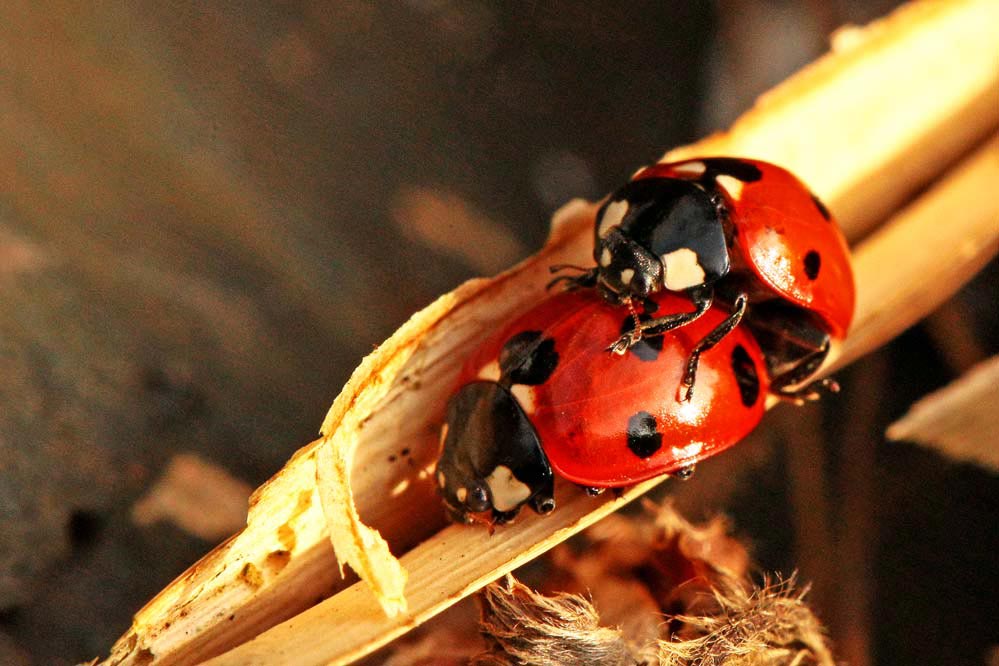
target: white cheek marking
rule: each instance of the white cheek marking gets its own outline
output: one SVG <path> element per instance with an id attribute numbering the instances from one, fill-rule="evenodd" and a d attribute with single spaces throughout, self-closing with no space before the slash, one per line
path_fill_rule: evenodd
<path id="1" fill-rule="evenodd" d="M 456 490 L 456 497 L 459 502 L 464 503 L 467 497 L 468 492 L 465 487 L 462 487 Z"/>
<path id="2" fill-rule="evenodd" d="M 697 177 L 703 175 L 706 170 L 706 165 L 700 161 L 694 161 L 672 167 L 674 171 L 679 174 Z"/>
<path id="3" fill-rule="evenodd" d="M 628 211 L 629 205 L 625 199 L 620 201 L 614 201 L 609 204 L 605 210 L 600 222 L 597 235 L 601 238 L 605 237 L 610 230 L 619 225 Z"/>
<path id="4" fill-rule="evenodd" d="M 704 283 L 705 273 L 699 262 L 697 254 L 688 248 L 682 248 L 664 255 L 660 258 L 665 267 L 665 286 L 672 291 L 679 291 Z"/>
<path id="5" fill-rule="evenodd" d="M 500 378 L 501 373 L 498 360 L 494 360 L 481 368 L 477 376 L 478 379 L 485 381 L 491 381 L 498 382 Z"/>
<path id="6" fill-rule="evenodd" d="M 743 182 L 733 177 L 726 175 L 721 175 L 716 177 L 716 181 L 729 195 L 733 200 L 738 201 L 741 196 L 743 188 Z"/>
<path id="7" fill-rule="evenodd" d="M 527 500 L 530 495 L 529 487 L 516 479 L 508 467 L 500 465 L 496 467 L 486 480 L 491 492 L 494 508 L 502 512 L 512 510 Z"/>
<path id="8" fill-rule="evenodd" d="M 630 285 L 635 273 L 635 270 L 629 268 L 621 271 L 621 282 L 626 285 Z"/>
<path id="9" fill-rule="evenodd" d="M 437 480 L 440 487 L 443 488 L 446 484 L 446 479 L 444 473 L 440 471 L 438 471 L 437 476 Z"/>
<path id="10" fill-rule="evenodd" d="M 535 413 L 536 407 L 535 390 L 530 386 L 522 384 L 517 384 L 510 387 L 510 392 L 517 400 L 524 412 L 529 415 Z"/>
<path id="11" fill-rule="evenodd" d="M 602 253 L 600 259 L 600 266 L 606 267 L 610 265 L 612 260 L 612 256 L 609 249 L 605 248 Z"/>

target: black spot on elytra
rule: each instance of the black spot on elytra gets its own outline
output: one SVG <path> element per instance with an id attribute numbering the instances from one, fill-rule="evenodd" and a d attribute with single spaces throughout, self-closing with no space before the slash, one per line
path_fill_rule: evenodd
<path id="1" fill-rule="evenodd" d="M 514 384 L 539 385 L 546 381 L 558 365 L 559 356 L 555 349 L 555 341 L 550 338 L 544 338 L 540 331 L 524 331 L 513 336 L 505 343 L 500 353 L 499 360 L 502 380 Z"/>
<path id="2" fill-rule="evenodd" d="M 819 253 L 815 250 L 811 250 L 805 255 L 803 263 L 806 276 L 811 280 L 815 280 L 818 276 L 821 265 L 821 259 Z"/>
<path id="3" fill-rule="evenodd" d="M 652 335 L 654 336 L 644 337 L 636 344 L 629 349 L 629 353 L 633 354 L 642 361 L 655 361 L 663 347 L 664 339 L 662 335 Z M 627 316 L 623 321 L 620 330 L 621 335 L 629 333 L 634 329 L 634 320 L 631 316 Z M 647 314 L 640 314 L 639 321 L 643 322 L 648 321 L 654 317 Z"/>
<path id="4" fill-rule="evenodd" d="M 741 344 L 737 344 L 733 350 L 731 359 L 733 372 L 737 381 L 742 403 L 747 407 L 751 407 L 756 404 L 760 394 L 760 383 L 756 367 L 747 351 Z"/>
<path id="5" fill-rule="evenodd" d="M 830 212 L 823 202 L 813 193 L 810 193 L 811 198 L 815 206 L 826 221 L 831 221 L 831 216 Z"/>
<path id="6" fill-rule="evenodd" d="M 649 457 L 656 453 L 662 446 L 662 434 L 658 432 L 655 418 L 647 412 L 642 411 L 635 414 L 629 418 L 627 429 L 627 447 L 638 457 L 644 459 Z"/>
<path id="7" fill-rule="evenodd" d="M 702 178 L 706 180 L 714 181 L 718 176 L 726 175 L 746 183 L 759 181 L 762 177 L 761 169 L 750 163 L 736 158 L 709 158 L 703 160 L 706 170 Z"/>

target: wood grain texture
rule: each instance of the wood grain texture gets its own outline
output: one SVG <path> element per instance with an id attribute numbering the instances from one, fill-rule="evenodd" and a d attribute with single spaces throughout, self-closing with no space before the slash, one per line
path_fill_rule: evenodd
<path id="1" fill-rule="evenodd" d="M 642 484 L 619 500 L 588 499 L 570 488 L 559 488 L 560 510 L 544 521 L 529 517 L 490 539 L 479 531 L 444 526 L 441 512 L 426 470 L 436 455 L 436 431 L 462 355 L 501 321 L 527 307 L 543 293 L 549 263 L 587 261 L 592 206 L 578 203 L 564 212 L 551 241 L 539 254 L 491 281 L 471 281 L 416 315 L 360 366 L 337 400 L 328 425 L 335 433 L 348 409 L 356 431 L 339 435 L 356 437 L 357 452 L 352 480 L 360 517 L 379 530 L 410 571 L 410 614 L 389 622 L 381 616 L 373 596 L 362 586 L 339 580 L 313 489 L 316 442 L 308 445 L 254 495 L 247 528 L 191 568 L 137 615 L 133 629 L 118 642 L 105 664 L 194 664 L 250 639 L 260 631 L 313 605 L 318 582 L 344 591 L 212 662 L 218 664 L 277 663 L 342 663 L 371 650 L 512 567 L 564 539 L 654 484 Z M 918 3 L 851 37 L 852 41 L 779 87 L 726 133 L 670 154 L 745 153 L 778 161 L 802 175 L 838 214 L 849 236 L 862 237 L 871 224 L 999 123 L 999 47 L 989 26 L 999 26 L 999 7 L 993 1 Z M 894 259 L 908 253 L 910 229 L 926 222 L 918 217 L 888 227 L 896 232 L 859 249 L 858 279 L 862 297 L 851 354 L 863 353 L 927 312 L 917 305 L 899 312 L 880 308 L 881 298 L 902 284 L 893 278 Z M 963 262 L 959 253 L 948 283 L 911 282 L 912 293 L 933 289 L 940 301 L 954 291 L 985 255 L 978 253 Z M 262 566 L 290 529 L 295 533 L 289 564 L 278 572 Z M 385 397 L 376 401 L 365 400 L 365 385 L 373 379 L 391 384 Z M 246 583 L 247 566 L 261 573 L 254 586 Z M 961 218 L 954 221 L 954 237 L 962 239 Z"/>

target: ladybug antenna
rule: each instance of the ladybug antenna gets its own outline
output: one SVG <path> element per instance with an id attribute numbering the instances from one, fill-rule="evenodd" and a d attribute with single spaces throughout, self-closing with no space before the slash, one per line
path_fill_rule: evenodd
<path id="1" fill-rule="evenodd" d="M 554 273 L 559 272 L 565 270 L 573 270 L 581 272 L 586 272 L 591 269 L 589 269 L 579 266 L 572 264 L 558 264 L 549 266 L 550 273 Z"/>
<path id="2" fill-rule="evenodd" d="M 580 275 L 564 275 L 556 277 L 546 285 L 546 289 L 550 290 L 556 285 L 562 282 L 567 283 L 567 290 L 571 291 L 579 288 L 595 286 L 597 270 L 596 268 L 589 269 L 571 264 L 557 264 L 549 267 L 549 271 L 553 274 L 565 270 L 579 271 Z"/>

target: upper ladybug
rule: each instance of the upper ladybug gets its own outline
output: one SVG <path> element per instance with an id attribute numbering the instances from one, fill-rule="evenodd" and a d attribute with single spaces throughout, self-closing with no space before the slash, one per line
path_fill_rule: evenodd
<path id="1" fill-rule="evenodd" d="M 706 158 L 652 165 L 637 172 L 631 181 L 611 195 L 596 215 L 594 254 L 597 266 L 575 278 L 558 278 L 579 286 L 596 287 L 608 302 L 630 305 L 662 290 L 687 293 L 694 305 L 693 311 L 672 313 L 646 321 L 621 335 L 608 349 L 622 354 L 644 337 L 658 335 L 696 320 L 709 310 L 715 297 L 729 305 L 731 315 L 693 348 L 682 383 L 681 399 L 691 398 L 699 356 L 744 319 L 761 344 L 773 382 L 771 390 L 781 397 L 795 400 L 815 398 L 815 386 L 794 389 L 814 373 L 828 354 L 831 339 L 844 338 L 854 311 L 855 291 L 847 244 L 828 210 L 800 180 L 783 168 L 762 161 L 736 158 Z"/>

